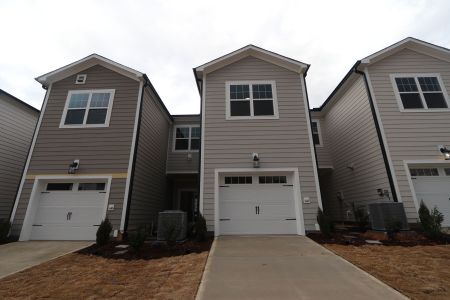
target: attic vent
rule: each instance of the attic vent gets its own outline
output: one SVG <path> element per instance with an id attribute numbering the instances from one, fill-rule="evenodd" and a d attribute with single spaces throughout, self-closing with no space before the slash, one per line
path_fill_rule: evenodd
<path id="1" fill-rule="evenodd" d="M 76 78 L 75 84 L 85 84 L 87 76 L 86 74 L 78 74 Z"/>

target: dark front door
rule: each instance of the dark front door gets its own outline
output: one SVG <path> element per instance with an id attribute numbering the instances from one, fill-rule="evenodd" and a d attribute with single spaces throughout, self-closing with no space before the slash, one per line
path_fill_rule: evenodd
<path id="1" fill-rule="evenodd" d="M 195 208 L 197 199 L 198 199 L 196 191 L 180 191 L 180 196 L 179 209 L 183 211 L 187 212 L 188 220 L 189 222 L 193 221 L 194 217 Z"/>

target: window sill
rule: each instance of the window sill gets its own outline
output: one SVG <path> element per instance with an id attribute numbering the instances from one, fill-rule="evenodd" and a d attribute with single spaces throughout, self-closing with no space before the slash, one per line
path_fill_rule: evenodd
<path id="1" fill-rule="evenodd" d="M 197 153 L 200 151 L 198 150 L 172 150 L 172 152 L 177 153 Z"/>
<path id="2" fill-rule="evenodd" d="M 59 128 L 102 128 L 109 127 L 109 124 L 87 124 L 83 125 L 60 125 Z"/>
<path id="3" fill-rule="evenodd" d="M 228 116 L 227 115 L 226 120 L 270 120 L 279 119 L 279 116 Z"/>
<path id="4" fill-rule="evenodd" d="M 450 112 L 450 108 L 446 108 L 430 109 L 408 109 L 400 108 L 400 112 L 407 113 L 419 113 L 442 112 Z"/>

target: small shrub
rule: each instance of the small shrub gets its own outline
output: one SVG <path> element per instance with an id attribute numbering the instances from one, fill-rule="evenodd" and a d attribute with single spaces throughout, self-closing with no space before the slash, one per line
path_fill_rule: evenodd
<path id="1" fill-rule="evenodd" d="M 179 229 L 174 222 L 171 222 L 166 225 L 166 229 L 164 233 L 164 238 L 168 246 L 175 246 L 177 238 L 179 233 Z"/>
<path id="2" fill-rule="evenodd" d="M 334 224 L 330 217 L 325 214 L 320 208 L 318 208 L 317 221 L 320 227 L 320 230 L 323 235 L 328 238 L 331 237 L 331 236 L 334 231 Z"/>
<path id="3" fill-rule="evenodd" d="M 353 201 L 352 206 L 352 208 L 355 220 L 357 223 L 359 228 L 364 230 L 365 229 L 366 229 L 369 223 L 369 216 L 366 212 L 365 208 L 363 207 L 359 207 L 358 209 Z"/>
<path id="4" fill-rule="evenodd" d="M 112 231 L 112 226 L 108 218 L 106 218 L 106 219 L 102 221 L 97 231 L 96 236 L 96 244 L 100 246 L 106 245 L 110 240 L 110 236 Z"/>
<path id="5" fill-rule="evenodd" d="M 402 228 L 402 221 L 401 221 L 397 219 L 391 219 L 386 221 L 386 230 L 388 235 L 390 239 L 394 239 L 395 232 L 396 233 L 398 233 Z"/>
<path id="6" fill-rule="evenodd" d="M 132 250 L 138 251 L 141 249 L 144 244 L 147 237 L 147 231 L 144 226 L 140 226 L 136 231 L 132 232 L 128 235 L 128 239 L 129 245 L 134 249 Z"/>
<path id="7" fill-rule="evenodd" d="M 196 241 L 198 242 L 202 242 L 206 240 L 207 236 L 207 228 L 206 221 L 202 214 L 199 214 L 196 218 L 193 227 L 193 235 Z"/>
<path id="8" fill-rule="evenodd" d="M 430 211 L 423 201 L 421 201 L 419 212 L 419 216 L 423 231 L 427 237 L 432 239 L 439 238 L 442 234 L 441 230 L 442 228 L 442 224 L 444 217 L 442 213 L 435 207 Z"/>
<path id="9" fill-rule="evenodd" d="M 3 219 L 5 220 L 0 220 L 0 242 L 6 241 L 11 227 L 11 222 L 10 224 L 9 220 Z"/>

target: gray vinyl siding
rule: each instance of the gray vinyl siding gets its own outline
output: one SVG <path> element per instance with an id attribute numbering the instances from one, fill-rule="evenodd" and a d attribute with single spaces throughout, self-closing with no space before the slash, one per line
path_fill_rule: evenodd
<path id="1" fill-rule="evenodd" d="M 169 134 L 168 144 L 169 144 L 167 156 L 167 173 L 198 173 L 199 167 L 199 151 L 182 152 L 178 151 L 174 151 L 174 144 L 173 146 L 174 138 L 174 130 L 175 126 L 182 125 L 196 125 L 200 126 L 200 115 L 187 115 L 185 116 L 174 116 L 174 122 L 170 129 Z M 188 159 L 188 153 L 192 155 L 192 159 Z"/>
<path id="2" fill-rule="evenodd" d="M 129 221 L 128 229 L 134 229 L 141 225 L 157 226 L 157 214 L 168 206 L 167 196 L 166 179 L 167 140 L 169 133 L 170 122 L 167 115 L 162 109 L 156 99 L 156 96 L 151 92 L 149 88 L 145 88 L 141 116 L 139 137 L 137 147 L 137 152 L 130 207 Z"/>
<path id="3" fill-rule="evenodd" d="M 369 67 L 369 72 L 371 81 L 387 141 L 397 180 L 400 194 L 406 210 L 409 222 L 416 222 L 418 218 L 417 211 L 413 201 L 411 190 L 407 178 L 406 171 L 403 164 L 403 160 L 424 160 L 428 159 L 443 160 L 442 156 L 438 150 L 437 145 L 450 145 L 450 112 L 400 112 L 389 75 L 396 73 L 439 73 L 447 91 L 450 91 L 450 63 L 407 49 L 405 49 Z"/>
<path id="4" fill-rule="evenodd" d="M 324 121 L 322 117 L 316 112 L 311 112 L 311 119 L 314 121 L 318 121 L 319 123 L 320 128 L 319 135 L 320 135 L 322 144 L 320 145 L 316 145 L 315 148 L 319 168 L 323 167 L 327 168 L 332 167 L 332 163 L 330 153 L 330 149 L 329 145 L 328 138 L 324 133 Z"/>
<path id="5" fill-rule="evenodd" d="M 341 96 L 336 96 L 335 101 L 324 116 L 322 124 L 322 134 L 326 137 L 327 145 L 334 169 L 327 175 L 320 175 L 320 181 L 325 210 L 331 214 L 335 220 L 345 220 L 353 202 L 358 206 L 364 207 L 370 203 L 380 200 L 377 192 L 378 188 L 390 190 L 387 174 L 370 107 L 368 96 L 362 76 L 356 74 L 357 78 Z M 344 202 L 337 200 L 337 194 L 341 190 L 344 196 Z M 353 172 L 348 166 L 354 166 Z"/>
<path id="6" fill-rule="evenodd" d="M 80 166 L 77 174 L 81 175 L 94 174 L 102 174 L 127 173 L 130 154 L 139 89 L 139 82 L 131 79 L 101 66 L 97 65 L 80 72 L 87 75 L 86 85 L 75 85 L 76 74 L 54 83 L 51 88 L 47 103 L 28 170 L 27 175 L 34 175 L 57 174 L 66 175 L 70 163 L 75 159 L 80 159 Z M 90 89 L 115 89 L 115 93 L 109 127 L 97 128 L 59 128 L 62 115 L 69 90 L 88 90 Z M 114 215 L 120 216 L 123 201 L 125 185 L 119 180 L 113 180 L 110 196 L 110 200 L 116 202 Z M 19 203 L 14 220 L 14 225 L 19 232 L 23 221 L 30 194 L 21 192 Z M 113 229 L 119 229 L 120 218 L 116 216 L 112 221 Z M 119 186 L 115 186 L 115 182 L 119 182 Z"/>
<path id="7" fill-rule="evenodd" d="M 37 120 L 39 116 L 39 112 L 32 109 L 0 92 L 0 220 L 4 219 L 8 219 L 14 202 L 17 190 L 25 163 Z"/>
<path id="8" fill-rule="evenodd" d="M 306 230 L 314 230 L 315 226 L 318 203 L 315 182 L 308 129 L 309 124 L 306 118 L 304 100 L 302 94 L 302 87 L 299 74 L 253 57 L 247 57 L 239 61 L 206 75 L 206 93 L 205 102 L 204 165 L 203 210 L 209 230 L 214 230 L 214 168 L 252 168 L 251 152 L 257 152 L 260 156 L 261 168 L 299 168 L 301 197 L 310 197 L 311 204 L 302 204 Z M 278 99 L 279 119 L 269 120 L 225 120 L 225 108 L 226 102 L 225 87 L 226 81 L 236 81 L 239 80 L 275 80 Z"/>

